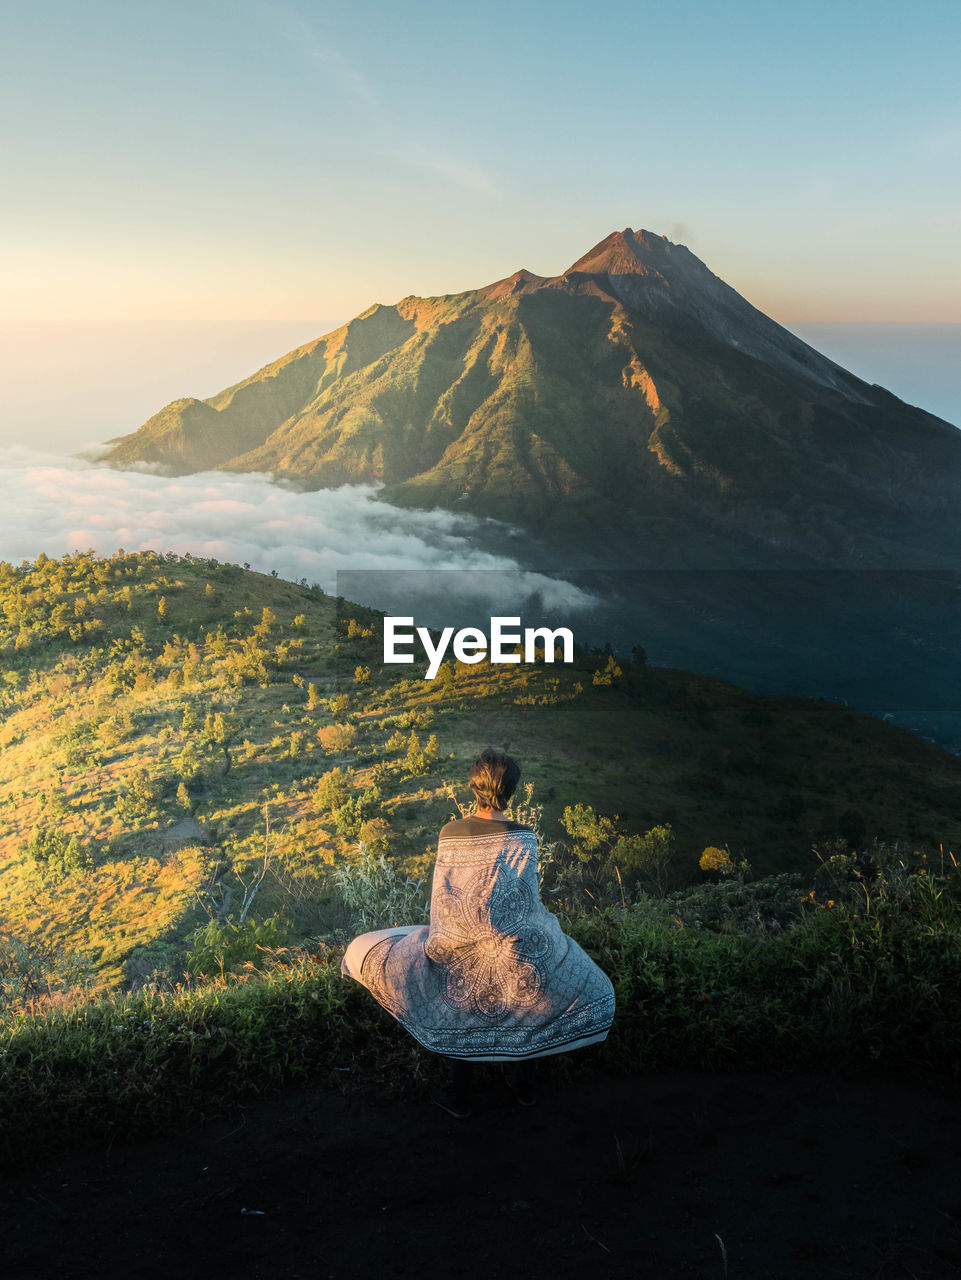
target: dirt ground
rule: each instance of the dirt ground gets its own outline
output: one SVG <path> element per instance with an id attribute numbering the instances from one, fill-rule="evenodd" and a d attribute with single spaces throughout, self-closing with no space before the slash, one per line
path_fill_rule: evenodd
<path id="1" fill-rule="evenodd" d="M 456 1122 L 422 1096 L 391 1103 L 360 1081 L 340 1091 L 324 1083 L 239 1107 L 229 1117 L 160 1140 L 50 1158 L 31 1171 L 0 1180 L 3 1277 L 236 1277 L 246 1280 L 363 1280 L 367 1277 L 597 1277 L 791 1280 L 795 1277 L 961 1277 L 961 1098 L 898 1078 L 842 1079 L 816 1074 L 717 1076 L 685 1074 L 565 1082 L 549 1062 L 542 1065 L 536 1107 L 520 1108 L 493 1067 L 480 1068 L 473 1118 Z"/>

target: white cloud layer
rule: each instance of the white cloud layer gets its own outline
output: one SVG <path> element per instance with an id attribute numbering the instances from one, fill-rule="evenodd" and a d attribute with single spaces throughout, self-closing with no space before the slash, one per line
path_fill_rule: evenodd
<path id="1" fill-rule="evenodd" d="M 0 448 L 0 559 L 16 563 L 44 552 L 52 557 L 87 548 L 106 556 L 119 548 L 207 556 L 300 581 L 319 582 L 328 592 L 335 590 L 337 571 L 378 571 L 401 576 L 402 571 L 449 570 L 493 571 L 472 574 L 474 595 L 501 594 L 507 574 L 515 602 L 536 592 L 549 609 L 581 610 L 592 606 L 592 598 L 572 585 L 539 574 L 521 571 L 511 557 L 487 553 L 473 544 L 480 522 L 471 516 L 439 509 L 423 511 L 398 508 L 376 500 L 372 486 L 346 486 L 331 490 L 298 492 L 272 482 L 268 475 L 209 472 L 168 479 L 147 468 L 123 472 L 85 460 L 48 455 L 22 447 Z"/>

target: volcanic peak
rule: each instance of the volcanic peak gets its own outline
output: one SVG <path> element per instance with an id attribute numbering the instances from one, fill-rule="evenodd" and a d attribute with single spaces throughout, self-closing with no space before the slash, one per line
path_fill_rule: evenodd
<path id="1" fill-rule="evenodd" d="M 667 239 L 644 230 L 635 232 L 629 227 L 621 231 L 612 233 L 597 244 L 571 266 L 565 274 L 569 276 L 574 273 L 618 275 L 661 275 L 660 269 L 673 246 Z"/>

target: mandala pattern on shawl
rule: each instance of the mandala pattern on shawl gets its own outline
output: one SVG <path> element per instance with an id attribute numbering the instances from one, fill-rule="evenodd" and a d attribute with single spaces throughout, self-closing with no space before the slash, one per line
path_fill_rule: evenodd
<path id="1" fill-rule="evenodd" d="M 493 1024 L 518 1008 L 529 1008 L 537 1002 L 544 988 L 545 974 L 542 964 L 553 951 L 553 942 L 546 929 L 537 925 L 535 908 L 540 906 L 530 887 L 520 879 L 492 886 L 489 873 L 480 872 L 445 900 L 440 921 L 444 938 L 443 952 L 448 971 L 444 1000 Z"/>

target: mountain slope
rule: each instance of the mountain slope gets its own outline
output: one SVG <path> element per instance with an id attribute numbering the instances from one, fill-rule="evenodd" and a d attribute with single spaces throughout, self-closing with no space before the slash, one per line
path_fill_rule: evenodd
<path id="1" fill-rule="evenodd" d="M 956 497 L 961 478 L 961 434 L 954 427 L 851 375 L 756 310 L 685 248 L 650 233 L 628 229 L 608 236 L 560 276 L 544 279 L 524 270 L 485 288 L 457 295 L 376 306 L 330 335 L 299 349 L 208 401 L 178 400 L 114 446 L 109 462 L 155 461 L 179 472 L 215 467 L 272 472 L 310 487 L 378 481 L 393 502 L 422 506 L 445 505 L 506 519 L 574 559 L 643 567 L 949 567 L 957 563 L 961 534 Z"/>

